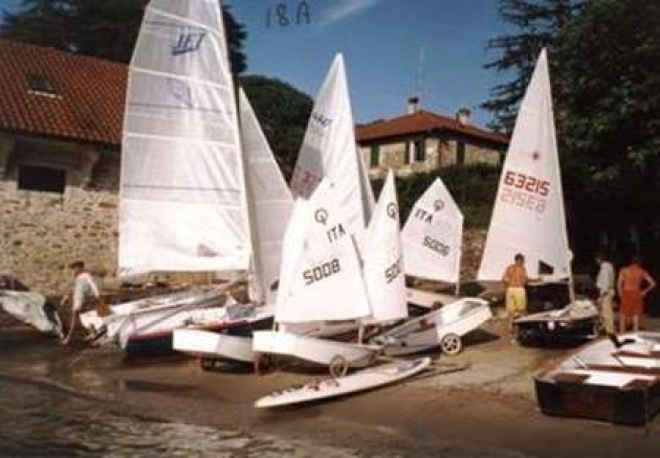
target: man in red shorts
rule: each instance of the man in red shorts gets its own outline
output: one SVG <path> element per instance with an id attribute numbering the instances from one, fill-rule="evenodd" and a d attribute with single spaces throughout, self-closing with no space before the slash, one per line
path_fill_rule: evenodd
<path id="1" fill-rule="evenodd" d="M 639 321 L 640 317 L 643 313 L 644 299 L 648 292 L 655 288 L 656 283 L 646 270 L 641 267 L 641 262 L 639 256 L 633 256 L 629 265 L 621 270 L 618 279 L 617 288 L 620 299 L 620 333 L 626 332 L 627 328 L 627 318 L 631 318 L 634 332 L 639 331 Z M 645 283 L 646 287 L 642 288 Z"/>

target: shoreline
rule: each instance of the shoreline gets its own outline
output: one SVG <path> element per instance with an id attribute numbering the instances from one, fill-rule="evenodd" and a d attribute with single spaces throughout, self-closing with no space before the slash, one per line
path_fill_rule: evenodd
<path id="1" fill-rule="evenodd" d="M 107 349 L 66 348 L 28 331 L 21 331 L 7 344 L 6 333 L 0 333 L 3 352 L 14 364 L 3 367 L 3 374 L 56 386 L 74 396 L 86 396 L 150 419 L 206 426 L 240 432 L 253 437 L 264 435 L 275 436 L 286 441 L 312 443 L 338 452 L 366 456 L 579 456 L 598 455 L 603 457 L 628 455 L 655 456 L 660 446 L 660 415 L 645 428 L 632 428 L 585 420 L 547 417 L 537 410 L 531 375 L 554 358 L 560 358 L 572 349 L 534 349 L 512 345 L 506 337 L 505 320 L 493 320 L 467 337 L 465 351 L 454 357 L 439 356 L 435 361 L 436 366 L 468 364 L 467 370 L 444 374 L 425 374 L 388 387 L 332 401 L 264 412 L 253 407 L 254 400 L 272 391 L 326 376 L 326 372 L 309 373 L 282 371 L 255 377 L 249 368 L 243 371 L 203 371 L 196 360 L 180 356 L 138 361 L 123 361 L 118 352 Z M 24 360 L 17 359 L 23 352 Z"/>

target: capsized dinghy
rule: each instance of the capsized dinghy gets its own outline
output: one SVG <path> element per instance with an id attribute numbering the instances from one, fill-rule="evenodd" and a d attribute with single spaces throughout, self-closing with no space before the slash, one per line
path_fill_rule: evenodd
<path id="1" fill-rule="evenodd" d="M 660 409 L 660 333 L 640 332 L 602 339 L 588 344 L 553 367 L 538 374 L 535 378 L 536 393 L 540 408 L 545 414 L 561 416 L 587 418 L 631 425 L 645 425 Z"/>

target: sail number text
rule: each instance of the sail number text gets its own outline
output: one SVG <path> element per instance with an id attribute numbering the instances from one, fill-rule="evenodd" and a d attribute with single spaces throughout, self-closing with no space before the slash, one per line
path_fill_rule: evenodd
<path id="1" fill-rule="evenodd" d="M 328 262 L 322 264 L 311 269 L 305 270 L 303 273 L 303 277 L 306 285 L 310 285 L 317 282 L 321 281 L 331 276 L 336 274 L 341 271 L 339 260 L 336 258 Z"/>
<path id="2" fill-rule="evenodd" d="M 425 236 L 423 240 L 423 246 L 427 247 L 445 257 L 449 255 L 450 250 L 449 246 L 429 236 Z"/>
<path id="3" fill-rule="evenodd" d="M 385 270 L 385 277 L 388 284 L 395 280 L 402 272 L 402 259 L 403 258 L 399 257 L 396 262 L 389 267 Z"/>
<path id="4" fill-rule="evenodd" d="M 547 202 L 546 198 L 549 194 L 550 190 L 550 182 L 546 180 L 541 180 L 531 176 L 516 172 L 510 171 L 506 171 L 503 182 L 507 187 L 502 187 L 501 201 L 520 207 L 540 213 L 544 213 Z"/>

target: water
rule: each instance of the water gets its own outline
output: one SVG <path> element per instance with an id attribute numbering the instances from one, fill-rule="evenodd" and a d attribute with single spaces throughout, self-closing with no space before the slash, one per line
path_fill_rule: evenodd
<path id="1" fill-rule="evenodd" d="M 106 402 L 80 397 L 46 384 L 28 382 L 0 376 L 0 456 L 99 457 L 255 457 L 263 458 L 284 456 L 291 457 L 347 457 L 354 456 L 351 452 L 340 449 L 314 446 L 310 444 L 286 442 L 271 436 L 253 435 L 201 426 L 172 422 L 165 422 L 123 413 L 120 408 Z"/>
<path id="2" fill-rule="evenodd" d="M 71 354 L 62 357 L 64 350 L 54 342 L 37 339 L 25 342 L 23 335 L 8 339 L 7 334 L 0 328 L 0 443 L 0 456 L 79 457 L 260 457 L 350 457 L 355 456 L 349 449 L 321 447 L 310 443 L 285 441 L 276 437 L 161 420 L 132 412 L 130 407 L 90 396 L 69 386 L 68 382 L 78 385 L 95 385 L 92 371 L 82 370 L 78 364 L 70 366 Z"/>

